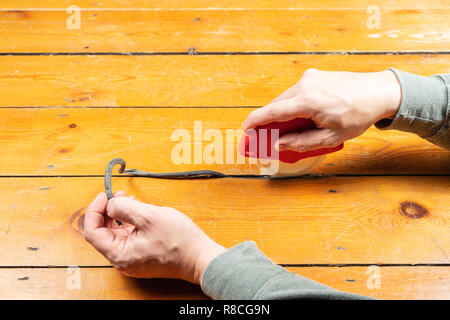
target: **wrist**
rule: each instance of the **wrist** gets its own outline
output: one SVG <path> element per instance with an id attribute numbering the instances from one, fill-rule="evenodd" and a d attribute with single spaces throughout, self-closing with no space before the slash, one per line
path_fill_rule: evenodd
<path id="1" fill-rule="evenodd" d="M 401 97 L 402 95 L 400 83 L 395 73 L 391 70 L 387 70 L 380 72 L 381 77 L 380 79 L 382 86 L 382 93 L 385 99 L 383 105 L 384 112 L 382 113 L 382 117 L 377 120 L 386 119 L 394 119 L 399 109 L 401 102 Z"/>
<path id="2" fill-rule="evenodd" d="M 204 272 L 209 264 L 218 256 L 222 253 L 227 249 L 210 239 L 210 242 L 202 246 L 200 253 L 195 264 L 193 282 L 197 284 L 200 284 Z"/>

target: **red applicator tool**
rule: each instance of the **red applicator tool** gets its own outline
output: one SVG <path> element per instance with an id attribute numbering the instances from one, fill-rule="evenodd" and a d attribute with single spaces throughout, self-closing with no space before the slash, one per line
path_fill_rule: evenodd
<path id="1" fill-rule="evenodd" d="M 293 132 L 300 132 L 316 128 L 314 123 L 311 119 L 303 118 L 297 118 L 283 122 L 274 122 L 264 125 L 256 127 L 254 130 L 250 130 L 243 135 L 239 143 L 238 150 L 239 154 L 249 158 L 264 159 L 267 161 L 259 161 L 266 165 L 261 167 L 261 174 L 268 174 L 278 176 L 285 176 L 302 174 L 310 172 L 316 167 L 321 164 L 324 159 L 326 154 L 338 151 L 343 148 L 343 143 L 336 147 L 330 148 L 324 148 L 303 152 L 299 152 L 288 150 L 277 152 L 273 146 L 277 139 L 286 133 Z M 269 170 L 267 166 L 268 162 L 270 165 Z"/>

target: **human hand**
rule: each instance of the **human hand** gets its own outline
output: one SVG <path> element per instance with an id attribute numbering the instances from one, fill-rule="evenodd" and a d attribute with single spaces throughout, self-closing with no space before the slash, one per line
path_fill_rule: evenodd
<path id="1" fill-rule="evenodd" d="M 86 210 L 84 225 L 84 237 L 90 244 L 107 258 L 115 268 L 125 275 L 140 278 L 176 278 L 199 284 L 204 270 L 209 263 L 218 255 L 226 249 L 219 245 L 210 238 L 188 217 L 176 209 L 157 206 L 140 202 L 133 197 L 127 197 L 124 191 L 118 191 L 114 197 L 108 201 L 106 194 L 101 192 Z M 122 225 L 118 225 L 115 220 L 121 221 Z"/>
<path id="2" fill-rule="evenodd" d="M 304 151 L 337 146 L 346 140 L 351 139 L 360 135 L 376 122 L 384 118 L 394 118 L 398 111 L 401 100 L 401 89 L 395 73 L 389 70 L 378 72 L 366 73 L 321 71 L 313 69 L 308 69 L 297 83 L 272 101 L 269 105 L 255 110 L 250 113 L 243 125 L 245 131 L 261 125 L 276 121 L 286 121 L 296 118 L 311 118 L 318 129 L 309 130 L 298 133 L 293 132 L 282 135 L 275 145 L 280 151 L 285 150 Z"/>

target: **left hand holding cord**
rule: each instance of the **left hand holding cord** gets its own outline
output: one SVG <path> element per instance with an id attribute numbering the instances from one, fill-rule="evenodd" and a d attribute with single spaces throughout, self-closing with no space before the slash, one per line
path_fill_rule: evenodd
<path id="1" fill-rule="evenodd" d="M 106 194 L 102 192 L 96 198 L 87 208 L 84 223 L 84 237 L 90 244 L 107 258 L 115 268 L 125 275 L 140 278 L 176 278 L 199 284 L 203 273 L 208 264 L 225 249 L 210 238 L 188 217 L 176 209 L 143 203 L 131 197 L 127 197 L 123 191 L 119 191 L 114 198 L 108 201 Z M 124 222 L 120 227 L 115 220 Z"/>

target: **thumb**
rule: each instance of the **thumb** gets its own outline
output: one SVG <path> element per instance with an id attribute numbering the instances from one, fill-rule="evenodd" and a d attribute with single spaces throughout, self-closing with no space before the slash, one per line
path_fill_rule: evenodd
<path id="1" fill-rule="evenodd" d="M 304 152 L 324 148 L 329 148 L 337 146 L 340 142 L 335 133 L 333 129 L 312 129 L 301 132 L 293 132 L 282 135 L 279 139 L 277 145 L 279 151 L 290 150 L 300 152 Z"/>
<path id="2" fill-rule="evenodd" d="M 120 221 L 128 223 L 133 225 L 139 229 L 144 229 L 148 228 L 150 222 L 155 211 L 156 206 L 151 205 L 143 203 L 137 200 L 128 197 L 121 196 L 110 199 L 108 202 L 107 209 L 107 215 L 112 218 Z"/>
<path id="3" fill-rule="evenodd" d="M 266 106 L 257 109 L 252 111 L 244 122 L 242 128 L 246 131 L 255 127 L 266 124 L 271 122 L 280 121 L 287 121 L 296 118 L 300 117 L 311 118 L 311 111 L 307 106 L 306 102 L 298 98 L 294 98 L 290 98 L 274 102 Z"/>

